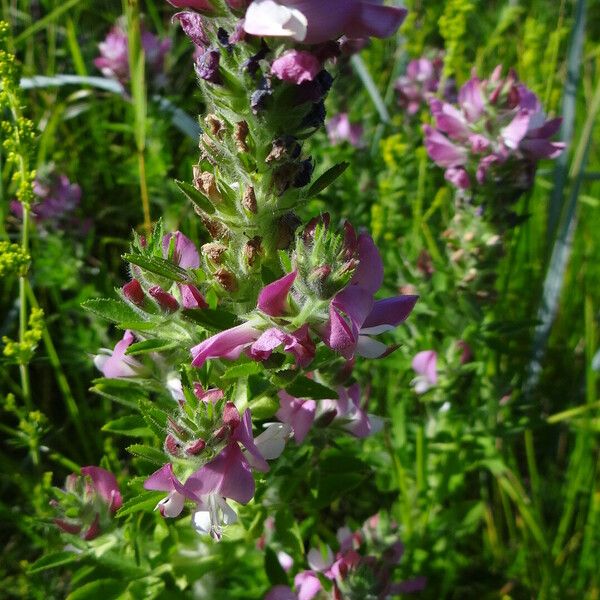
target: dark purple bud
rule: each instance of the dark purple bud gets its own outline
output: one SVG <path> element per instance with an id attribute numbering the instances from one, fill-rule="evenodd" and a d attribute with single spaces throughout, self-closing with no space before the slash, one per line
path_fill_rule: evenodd
<path id="1" fill-rule="evenodd" d="M 326 212 L 318 216 L 312 218 L 305 227 L 303 232 L 302 237 L 305 243 L 309 243 L 313 241 L 315 232 L 317 225 L 321 224 L 327 229 L 329 228 L 330 220 L 330 214 Z"/>
<path id="2" fill-rule="evenodd" d="M 86 541 L 94 540 L 100 533 L 99 515 L 97 512 L 92 523 L 85 534 L 83 539 Z"/>
<path id="3" fill-rule="evenodd" d="M 155 300 L 162 310 L 171 313 L 176 311 L 179 309 L 179 305 L 176 299 L 172 295 L 165 291 L 159 286 L 152 286 L 148 291 L 151 297 Z"/>
<path id="4" fill-rule="evenodd" d="M 300 171 L 296 177 L 293 184 L 295 188 L 300 188 L 305 186 L 309 184 L 311 179 L 312 174 L 314 170 L 314 165 L 311 158 L 308 158 L 300 163 Z"/>
<path id="5" fill-rule="evenodd" d="M 72 523 L 63 519 L 57 518 L 53 520 L 54 524 L 58 526 L 61 530 L 67 533 L 75 535 L 80 533 L 81 529 L 81 525 L 76 523 Z"/>
<path id="6" fill-rule="evenodd" d="M 206 446 L 206 442 L 202 439 L 196 440 L 186 447 L 185 451 L 186 455 L 195 456 L 199 454 L 203 451 Z"/>
<path id="7" fill-rule="evenodd" d="M 172 18 L 172 21 L 178 20 L 184 32 L 191 40 L 195 45 L 205 49 L 210 43 L 206 35 L 203 27 L 201 14 L 189 11 L 184 11 L 175 14 Z"/>
<path id="8" fill-rule="evenodd" d="M 257 73 L 260 67 L 260 61 L 264 59 L 270 51 L 269 47 L 266 44 L 263 39 L 260 50 L 254 55 L 249 58 L 243 63 L 241 67 L 242 71 L 246 72 L 253 76 Z"/>
<path id="9" fill-rule="evenodd" d="M 178 441 L 172 434 L 168 434 L 165 439 L 164 446 L 164 450 L 169 454 L 175 456 L 179 456 L 180 454 L 181 445 Z"/>
<path id="10" fill-rule="evenodd" d="M 225 29 L 221 27 L 220 26 L 217 32 L 217 38 L 220 44 L 224 47 L 229 51 L 231 51 L 231 47 L 229 37 L 229 35 Z"/>
<path id="11" fill-rule="evenodd" d="M 196 61 L 194 67 L 197 75 L 200 78 L 211 83 L 220 84 L 221 80 L 219 72 L 220 52 L 218 49 L 209 49 L 201 56 Z"/>
<path id="12" fill-rule="evenodd" d="M 263 79 L 259 88 L 252 93 L 250 101 L 250 105 L 252 110 L 255 114 L 264 109 L 268 100 L 272 94 L 272 90 L 269 84 L 263 86 L 262 83 L 268 80 Z"/>
<path id="13" fill-rule="evenodd" d="M 123 293 L 127 300 L 138 306 L 142 305 L 145 299 L 145 295 L 143 289 L 140 284 L 138 280 L 132 279 L 131 281 L 125 284 L 122 288 Z"/>
<path id="14" fill-rule="evenodd" d="M 325 105 L 323 100 L 322 100 L 314 104 L 311 109 L 302 121 L 301 126 L 306 127 L 321 128 L 324 124 L 326 116 L 326 112 Z"/>

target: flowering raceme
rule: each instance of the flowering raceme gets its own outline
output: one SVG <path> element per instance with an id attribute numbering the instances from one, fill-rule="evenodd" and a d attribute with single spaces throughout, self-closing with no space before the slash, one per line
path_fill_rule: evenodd
<path id="1" fill-rule="evenodd" d="M 425 146 L 430 157 L 440 166 L 445 168 L 445 178 L 459 189 L 466 189 L 488 185 L 492 186 L 503 185 L 518 192 L 530 188 L 539 159 L 558 157 L 564 149 L 565 144 L 549 140 L 560 128 L 561 118 L 547 120 L 540 103 L 535 94 L 519 81 L 512 70 L 504 79 L 501 75 L 502 68 L 498 66 L 488 80 L 481 80 L 475 75 L 459 90 L 457 106 L 434 98 L 430 98 L 430 108 L 434 121 L 434 126 L 424 125 Z"/>
<path id="2" fill-rule="evenodd" d="M 425 57 L 420 57 L 409 62 L 406 70 L 406 74 L 400 77 L 395 84 L 395 88 L 397 92 L 399 105 L 406 110 L 409 115 L 414 115 L 430 97 L 434 93 L 438 90 L 443 68 L 443 61 L 440 56 L 432 60 Z"/>

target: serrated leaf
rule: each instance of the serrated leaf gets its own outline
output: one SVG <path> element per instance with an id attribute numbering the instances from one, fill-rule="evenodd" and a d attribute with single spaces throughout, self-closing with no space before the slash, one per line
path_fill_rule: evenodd
<path id="1" fill-rule="evenodd" d="M 148 437 L 152 435 L 152 431 L 147 427 L 143 418 L 138 415 L 130 415 L 121 417 L 108 422 L 102 427 L 102 431 L 106 432 L 134 437 Z"/>
<path id="2" fill-rule="evenodd" d="M 121 323 L 125 321 L 135 321 L 141 318 L 133 309 L 123 302 L 119 300 L 109 299 L 92 299 L 82 303 L 83 308 L 107 320 L 117 323 Z"/>
<path id="3" fill-rule="evenodd" d="M 192 185 L 183 181 L 175 180 L 175 183 L 182 193 L 196 206 L 204 212 L 208 214 L 214 214 L 215 209 L 208 199 L 198 190 Z"/>
<path id="4" fill-rule="evenodd" d="M 116 513 L 116 517 L 124 517 L 137 512 L 147 512 L 152 511 L 160 500 L 164 498 L 165 494 L 164 492 L 156 491 L 144 491 L 139 495 L 126 501 Z"/>
<path id="5" fill-rule="evenodd" d="M 263 370 L 262 365 L 258 362 L 253 361 L 228 368 L 221 376 L 222 379 L 232 379 L 245 378 L 251 375 L 260 374 Z"/>
<path id="6" fill-rule="evenodd" d="M 100 378 L 93 381 L 93 385 L 89 390 L 95 393 L 131 408 L 137 408 L 138 402 L 148 397 L 149 389 L 150 386 L 145 386 L 143 382 L 129 378 L 125 379 Z"/>
<path id="7" fill-rule="evenodd" d="M 315 381 L 303 376 L 296 378 L 292 383 L 285 387 L 285 391 L 292 396 L 298 398 L 306 398 L 318 400 L 333 399 L 338 399 L 338 395 L 337 392 Z"/>
<path id="8" fill-rule="evenodd" d="M 158 339 L 149 339 L 151 340 L 146 340 L 132 344 L 126 349 L 126 354 L 133 356 L 153 352 L 167 351 L 174 348 L 177 346 L 176 342 Z"/>
<path id="9" fill-rule="evenodd" d="M 185 270 L 163 258 L 151 256 L 146 256 L 139 254 L 124 254 L 121 258 L 149 272 L 172 281 L 181 283 L 190 280 Z"/>
<path id="10" fill-rule="evenodd" d="M 316 196 L 330 185 L 348 168 L 349 164 L 348 162 L 343 162 L 333 166 L 324 173 L 312 184 L 307 193 L 307 197 Z"/>
<path id="11" fill-rule="evenodd" d="M 185 309 L 181 311 L 184 317 L 196 323 L 209 330 L 220 331 L 231 328 L 239 323 L 236 315 L 220 309 L 213 310 L 211 309 L 204 309 L 198 310 L 196 309 L 190 310 Z"/>
<path id="12" fill-rule="evenodd" d="M 151 402 L 147 400 L 141 400 L 139 403 L 139 408 L 145 422 L 155 435 L 161 440 L 165 434 L 167 420 L 167 416 L 165 412 L 158 408 Z"/>
<path id="13" fill-rule="evenodd" d="M 161 466 L 165 463 L 165 456 L 162 451 L 152 447 L 144 445 L 138 444 L 134 444 L 127 448 L 128 452 L 136 456 L 154 464 Z"/>
<path id="14" fill-rule="evenodd" d="M 28 569 L 28 573 L 35 573 L 79 561 L 83 555 L 68 551 L 61 551 L 42 556 L 42 557 L 33 563 Z"/>

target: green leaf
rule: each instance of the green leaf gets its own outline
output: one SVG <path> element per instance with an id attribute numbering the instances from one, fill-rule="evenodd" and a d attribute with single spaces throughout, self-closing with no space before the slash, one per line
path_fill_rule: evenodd
<path id="1" fill-rule="evenodd" d="M 153 256 L 146 256 L 139 254 L 133 254 L 129 253 L 122 256 L 123 259 L 149 272 L 172 281 L 181 283 L 189 280 L 186 270 L 162 258 Z"/>
<path id="2" fill-rule="evenodd" d="M 208 199 L 198 190 L 192 185 L 183 181 L 175 180 L 175 183 L 182 193 L 196 206 L 204 212 L 208 214 L 214 214 L 215 209 Z"/>
<path id="3" fill-rule="evenodd" d="M 144 491 L 139 495 L 126 501 L 116 513 L 116 517 L 124 517 L 137 512 L 149 512 L 153 510 L 158 502 L 165 496 L 165 493 L 160 491 Z"/>
<path id="4" fill-rule="evenodd" d="M 134 437 L 148 437 L 152 435 L 152 431 L 147 427 L 143 418 L 138 415 L 132 415 L 130 416 L 124 416 L 108 422 L 102 427 L 102 431 L 106 432 Z"/>
<path id="5" fill-rule="evenodd" d="M 123 302 L 119 300 L 109 299 L 92 299 L 82 303 L 82 307 L 102 318 L 115 323 L 120 323 L 128 321 L 135 321 L 141 318 L 133 309 Z"/>
<path id="6" fill-rule="evenodd" d="M 161 450 L 144 445 L 139 444 L 135 444 L 128 447 L 127 450 L 132 454 L 147 461 L 157 465 L 162 466 L 165 462 L 165 456 Z"/>
<path id="7" fill-rule="evenodd" d="M 100 378 L 93 381 L 93 385 L 89 390 L 95 393 L 131 408 L 137 408 L 138 402 L 143 399 L 147 399 L 151 386 L 147 386 L 144 382 L 129 378 L 125 379 Z"/>
<path id="8" fill-rule="evenodd" d="M 289 582 L 286 574 L 279 561 L 275 552 L 271 547 L 267 546 L 265 549 L 264 563 L 267 576 L 272 586 L 281 585 L 288 585 Z"/>
<path id="9" fill-rule="evenodd" d="M 247 363 L 236 365 L 227 369 L 220 378 L 225 379 L 232 379 L 245 378 L 251 375 L 260 374 L 263 370 L 262 365 L 258 362 L 253 361 Z"/>
<path id="10" fill-rule="evenodd" d="M 316 180 L 309 189 L 306 195 L 309 197 L 316 196 L 330 185 L 346 170 L 349 165 L 349 162 L 343 162 L 335 165 L 329 169 L 319 177 Z"/>
<path id="11" fill-rule="evenodd" d="M 162 410 L 156 407 L 154 403 L 144 399 L 139 401 L 139 408 L 144 420 L 148 426 L 157 437 L 162 440 L 165 434 L 167 421 L 167 414 Z"/>
<path id="12" fill-rule="evenodd" d="M 76 590 L 67 596 L 66 600 L 105 600 L 108 598 L 118 598 L 125 590 L 129 584 L 128 579 L 112 579 L 106 578 L 87 583 Z"/>
<path id="13" fill-rule="evenodd" d="M 176 342 L 158 339 L 151 339 L 135 343 L 129 346 L 125 353 L 128 355 L 136 355 L 154 352 L 166 351 L 174 348 L 177 346 Z"/>
<path id="14" fill-rule="evenodd" d="M 285 391 L 292 396 L 299 398 L 308 398 L 317 400 L 334 399 L 338 399 L 338 395 L 337 392 L 304 376 L 296 378 L 292 383 L 285 388 Z"/>
<path id="15" fill-rule="evenodd" d="M 181 312 L 185 318 L 191 320 L 209 330 L 220 331 L 231 328 L 239 323 L 236 315 L 223 310 L 218 309 L 214 310 L 210 309 L 183 309 Z"/>
<path id="16" fill-rule="evenodd" d="M 56 553 L 46 554 L 32 564 L 28 569 L 28 573 L 35 573 L 79 561 L 83 555 L 74 552 L 66 551 L 54 552 Z"/>

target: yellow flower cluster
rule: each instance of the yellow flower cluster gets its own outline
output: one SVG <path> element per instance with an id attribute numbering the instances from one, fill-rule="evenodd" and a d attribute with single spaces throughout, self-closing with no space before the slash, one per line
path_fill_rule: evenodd
<path id="1" fill-rule="evenodd" d="M 24 365 L 28 363 L 31 359 L 43 334 L 44 322 L 43 320 L 44 314 L 43 310 L 39 308 L 32 308 L 29 318 L 28 324 L 28 328 L 23 337 L 22 341 L 16 341 L 4 335 L 2 341 L 5 345 L 3 349 L 4 356 L 15 363 Z"/>
<path id="2" fill-rule="evenodd" d="M 19 245 L 5 241 L 0 241 L 0 279 L 12 275 L 16 275 L 20 277 L 26 274 L 30 261 L 30 257 Z"/>

